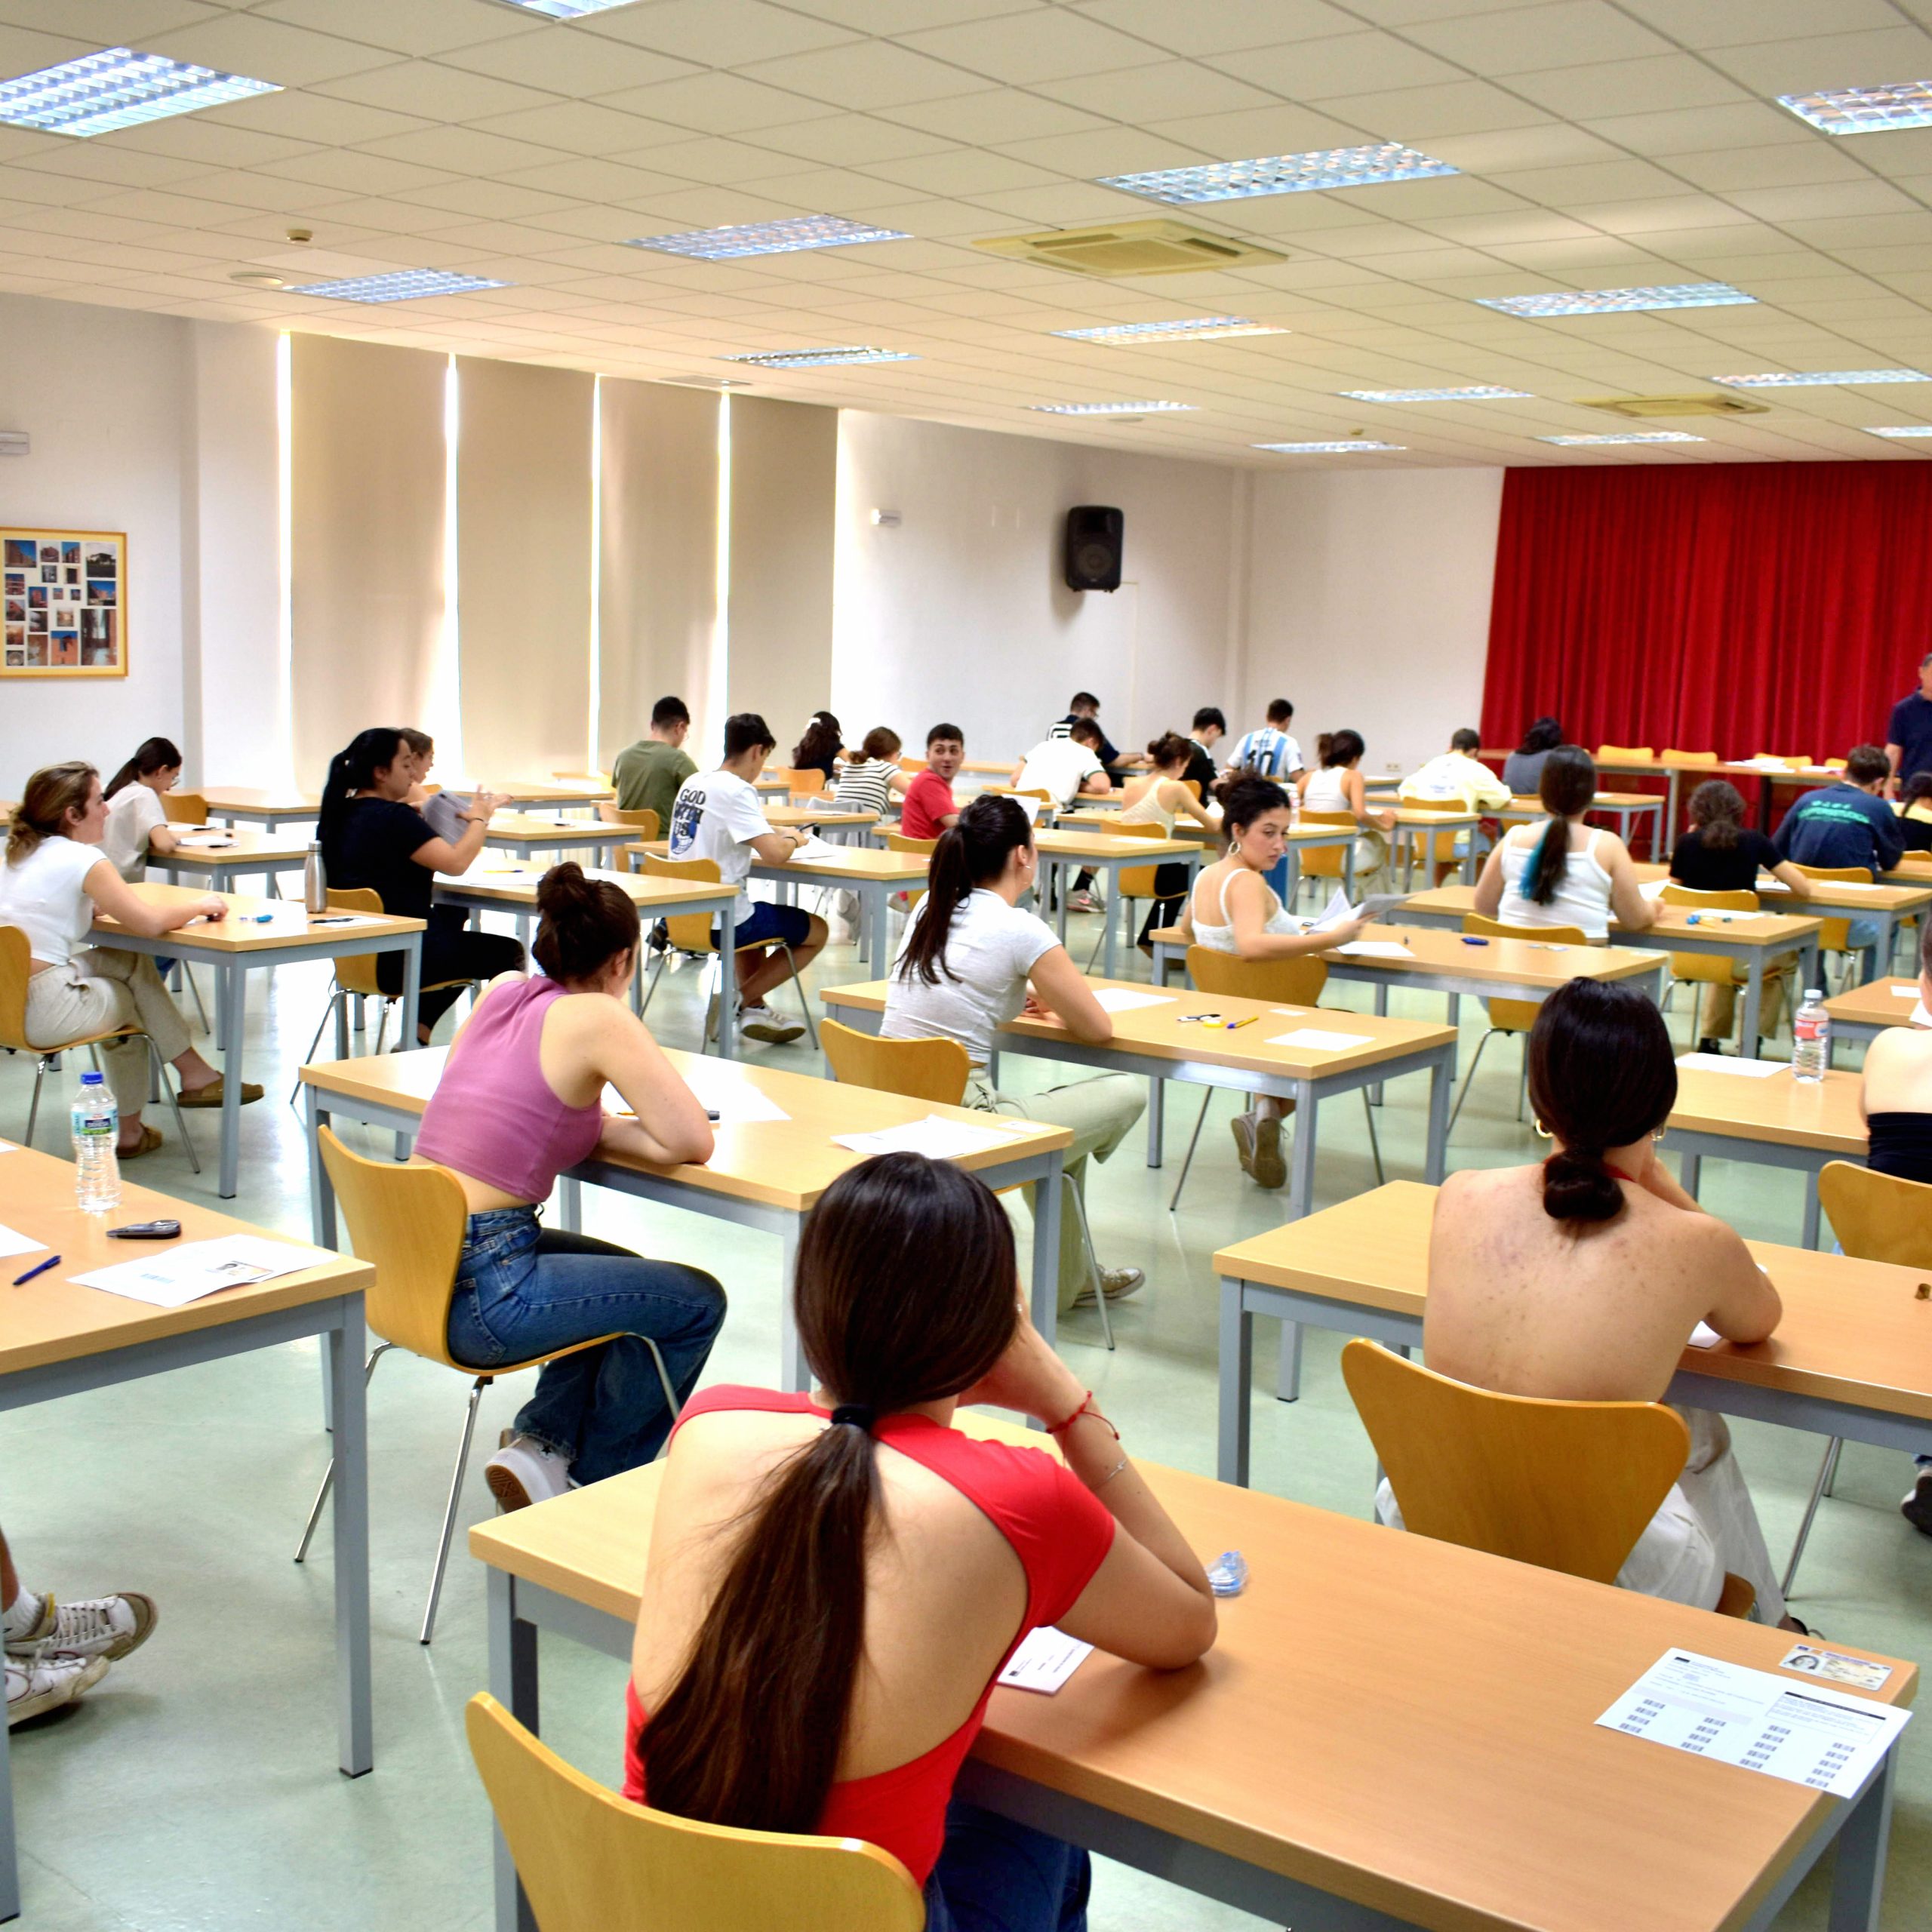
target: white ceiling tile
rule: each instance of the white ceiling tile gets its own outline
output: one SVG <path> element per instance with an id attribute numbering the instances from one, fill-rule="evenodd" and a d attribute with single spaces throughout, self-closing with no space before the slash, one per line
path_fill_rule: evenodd
<path id="1" fill-rule="evenodd" d="M 447 126 L 426 126 L 415 131 L 362 143 L 370 152 L 459 174 L 485 176 L 506 175 L 537 167 L 557 158 L 555 151 L 469 128 Z"/>
<path id="2" fill-rule="evenodd" d="M 1371 94 L 1329 97 L 1318 103 L 1323 111 L 1362 128 L 1381 139 L 1427 146 L 1432 154 L 1438 138 L 1485 134 L 1543 124 L 1547 112 L 1504 89 L 1479 80 L 1464 80 Z"/>
<path id="3" fill-rule="evenodd" d="M 1181 117 L 1147 130 L 1198 150 L 1201 158 L 1235 160 L 1359 144 L 1367 131 L 1333 115 L 1284 104 L 1278 107 L 1251 109 L 1215 115 Z"/>
<path id="4" fill-rule="evenodd" d="M 768 179 L 784 170 L 785 157 L 748 142 L 712 137 L 695 140 L 687 138 L 642 150 L 634 158 L 635 168 L 675 183 L 681 188 L 694 183 L 716 186 L 734 186 L 743 181 Z M 577 187 L 569 192 L 587 193 L 588 198 L 621 198 L 615 188 L 601 195 Z M 629 197 L 657 191 L 654 189 L 632 188 L 623 192 Z M 576 178 L 587 181 L 593 177 L 586 171 Z M 793 169 L 802 180 L 808 171 Z"/>
<path id="5" fill-rule="evenodd" d="M 1515 193 L 1548 206 L 1561 208 L 1588 202 L 1692 192 L 1687 185 L 1663 169 L 1639 159 L 1624 158 L 1575 166 L 1499 171 L 1490 178 Z"/>
<path id="6" fill-rule="evenodd" d="M 1216 57 L 1211 64 L 1247 77 L 1291 100 L 1307 101 L 1370 91 L 1383 91 L 1466 78 L 1457 66 L 1404 38 L 1377 32 L 1357 32 Z"/>
<path id="7" fill-rule="evenodd" d="M 835 115 L 756 131 L 758 144 L 771 152 L 836 165 L 859 166 L 946 150 L 953 145 L 953 138 L 941 130 L 906 125 L 888 118 L 861 115 Z M 921 119 L 929 118 L 929 106 L 918 110 Z M 932 103 L 930 106 L 949 106 L 952 103 Z"/>
<path id="8" fill-rule="evenodd" d="M 736 74 L 702 74 L 629 91 L 608 98 L 602 104 L 701 133 L 730 134 L 803 121 L 817 112 L 829 115 L 835 108 Z"/>
<path id="9" fill-rule="evenodd" d="M 376 107 L 409 112 L 417 115 L 455 124 L 552 103 L 546 92 L 429 60 L 392 60 L 386 66 L 318 87 L 312 91 Z"/>
<path id="10" fill-rule="evenodd" d="M 1091 130 L 1109 125 L 1109 118 L 1037 95 L 1008 88 L 968 94 L 919 105 L 917 108 L 901 111 L 888 110 L 882 118 L 970 143 L 997 145 Z"/>
<path id="11" fill-rule="evenodd" d="M 986 20 L 901 34 L 900 44 L 994 79 L 1017 85 L 1098 74 L 1161 60 L 1161 51 L 1139 38 L 1124 33 L 1067 8 L 1052 8 Z"/>
<path id="12" fill-rule="evenodd" d="M 1724 199 L 1690 193 L 1640 200 L 1576 204 L 1571 210 L 1580 220 L 1610 233 L 1628 236 L 1733 227 L 1755 228 L 1757 225 L 1750 215 Z"/>
<path id="13" fill-rule="evenodd" d="M 1915 210 L 1914 200 L 1891 184 L 1869 179 L 1817 184 L 1732 189 L 1727 198 L 1760 220 L 1782 225 L 1795 220 L 1887 214 Z"/>
<path id="14" fill-rule="evenodd" d="M 1666 54 L 1648 60 L 1614 60 L 1586 66 L 1555 68 L 1514 76 L 1510 85 L 1540 106 L 1571 120 L 1597 119 L 1607 114 L 1647 114 L 1669 107 L 1718 107 L 1746 99 L 1744 90 L 1687 54 Z"/>
<path id="15" fill-rule="evenodd" d="M 1049 185 L 1060 178 L 1056 173 L 1008 155 L 977 149 L 958 147 L 940 153 L 868 165 L 863 171 L 878 180 L 915 190 L 945 195 L 968 196 L 1003 189 Z"/>
<path id="16" fill-rule="evenodd" d="M 1932 77 L 1932 35 L 1918 26 L 1903 24 L 1863 32 L 1835 32 L 1824 35 L 1713 50 L 1705 57 L 1715 67 L 1753 91 L 1768 95 L 1836 88 L 1879 85 L 1906 78 Z"/>
<path id="17" fill-rule="evenodd" d="M 380 195 L 455 177 L 444 171 L 351 149 L 315 149 L 285 162 L 266 163 L 258 171 L 344 195 Z"/>
<path id="18" fill-rule="evenodd" d="M 1531 168 L 1556 168 L 1619 158 L 1616 148 L 1596 134 L 1564 122 L 1544 121 L 1527 127 L 1431 137 L 1429 152 L 1471 174 L 1491 175 Z"/>
<path id="19" fill-rule="evenodd" d="M 1000 153 L 1057 174 L 1081 180 L 1191 165 L 1210 157 L 1211 152 L 1167 138 L 1155 132 L 1137 128 L 1115 126 L 1083 133 L 1000 144 Z M 1172 213 L 1164 204 L 1149 204 L 1149 214 Z"/>
<path id="20" fill-rule="evenodd" d="M 1275 105 L 1268 91 L 1202 65 L 1175 60 L 1118 72 L 1034 83 L 1039 94 L 1090 112 L 1107 114 L 1131 125 Z"/>
<path id="21" fill-rule="evenodd" d="M 1697 48 L 1715 48 L 1825 33 L 1850 32 L 1897 25 L 1899 12 L 1887 0 L 1832 0 L 1829 8 L 1818 5 L 1816 0 L 1621 0 L 1626 11 L 1646 20 L 1683 46 Z"/>
<path id="22" fill-rule="evenodd" d="M 995 16 L 1016 14 L 1052 3 L 1054 0 L 787 0 L 794 11 L 870 34 L 894 34 Z"/>
<path id="23" fill-rule="evenodd" d="M 367 229 L 388 235 L 417 235 L 430 232 L 445 224 L 449 218 L 445 212 L 408 202 L 372 196 L 350 198 L 336 202 L 325 202 L 318 206 L 313 225 L 318 235 L 327 238 L 334 236 L 339 225 Z"/>
<path id="24" fill-rule="evenodd" d="M 294 91 L 260 97 L 207 111 L 201 118 L 220 125 L 238 127 L 323 145 L 345 146 L 377 140 L 431 126 L 432 123 L 414 114 L 398 113 L 312 93 Z"/>
<path id="25" fill-rule="evenodd" d="M 784 202 L 792 207 L 852 217 L 870 208 L 884 196 L 895 192 L 894 185 L 883 183 L 868 174 L 845 170 L 792 168 L 782 172 L 771 171 L 780 157 L 763 156 L 767 172 L 742 184 L 746 192 Z"/>
<path id="26" fill-rule="evenodd" d="M 308 184 L 257 171 L 226 171 L 198 176 L 192 185 L 195 196 L 204 200 L 221 205 L 294 214 L 305 214 L 331 198 Z"/>
<path id="27" fill-rule="evenodd" d="M 397 192 L 398 198 L 449 214 L 515 222 L 542 217 L 575 204 L 560 195 L 500 180 L 451 179 Z"/>
<path id="28" fill-rule="evenodd" d="M 196 0 L 87 0 L 85 23 L 88 38 L 96 45 L 133 44 L 157 33 L 218 17 L 223 8 Z M 76 23 L 76 0 L 0 0 L 0 23 L 54 33 L 70 32 Z"/>
<path id="29" fill-rule="evenodd" d="M 588 99 L 698 71 L 692 63 L 594 35 L 567 29 L 448 53 L 441 58 L 451 66 L 579 99 Z"/>
<path id="30" fill-rule="evenodd" d="M 1176 5 L 1172 0 L 1081 0 L 1077 10 L 1082 14 L 1178 54 L 1203 56 L 1347 32 L 1357 23 L 1346 13 L 1324 0 L 1218 0 L 1211 6 Z"/>
<path id="31" fill-rule="evenodd" d="M 393 57 L 388 51 L 358 42 L 288 25 L 259 15 L 231 14 L 145 38 L 142 50 L 288 87 L 309 86 L 384 64 Z"/>
<path id="32" fill-rule="evenodd" d="M 1035 229 L 1067 226 L 1097 222 L 1117 222 L 1164 214 L 1168 211 L 1134 200 L 1117 192 L 1084 183 L 1069 183 L 1052 188 L 990 192 L 974 198 L 984 211 L 983 232 L 999 233 L 1003 227 Z"/>
<path id="33" fill-rule="evenodd" d="M 848 109 L 872 111 L 975 91 L 983 84 L 980 78 L 960 67 L 882 41 L 868 41 L 835 48 L 811 51 L 747 65 L 743 77 Z"/>
<path id="34" fill-rule="evenodd" d="M 211 171 L 198 164 L 91 141 L 63 140 L 48 143 L 18 157 L 14 165 L 23 168 L 123 186 L 156 186 L 189 182 Z"/>
<path id="35" fill-rule="evenodd" d="M 585 20 L 578 30 L 588 36 L 620 42 L 703 66 L 721 69 L 847 42 L 854 38 L 854 29 L 809 18 L 792 8 L 765 4 L 765 0 L 657 0 L 657 4 L 618 9 Z"/>
<path id="36" fill-rule="evenodd" d="M 1768 189 L 1872 180 L 1854 158 L 1823 142 L 1791 146 L 1749 148 L 1673 156 L 1669 164 L 1671 171 L 1694 186 L 1711 192 L 1748 189 Z"/>
<path id="37" fill-rule="evenodd" d="M 544 106 L 475 118 L 469 124 L 478 130 L 574 155 L 610 155 L 635 151 L 656 142 L 683 140 L 688 131 L 586 101 L 558 101 Z"/>
<path id="38" fill-rule="evenodd" d="M 1608 0 L 1568 0 L 1568 4 L 1553 4 L 1440 21 L 1416 23 L 1405 30 L 1413 39 L 1472 70 L 1496 75 L 1595 62 L 1619 61 L 1670 53 L 1671 41 L 1644 26 Z"/>
<path id="39" fill-rule="evenodd" d="M 482 0 L 264 0 L 254 11 L 266 17 L 302 27 L 341 35 L 398 54 L 425 56 L 495 41 L 533 37 L 550 29 L 535 17 L 520 17 L 509 8 L 482 4 Z"/>

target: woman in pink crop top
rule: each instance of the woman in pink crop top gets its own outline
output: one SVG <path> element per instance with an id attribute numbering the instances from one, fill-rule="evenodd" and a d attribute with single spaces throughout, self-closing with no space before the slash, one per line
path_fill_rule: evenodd
<path id="1" fill-rule="evenodd" d="M 732 1826 L 861 1838 L 894 1854 L 925 1890 L 928 1931 L 1081 1932 L 1090 1878 L 1086 1853 L 951 1798 L 955 1774 L 978 1733 L 996 1676 L 1028 1631 L 1050 1623 L 1128 1660 L 1161 1669 L 1192 1665 L 1214 1641 L 1216 1611 L 1202 1569 L 1078 1382 L 1033 1329 L 1019 1300 L 1011 1226 L 985 1184 L 952 1164 L 903 1152 L 875 1158 L 838 1178 L 806 1224 L 796 1266 L 798 1334 L 820 1386 L 810 1398 L 749 1388 L 712 1388 L 684 1411 L 659 1489 L 629 1692 L 627 1795 L 675 1814 Z M 962 1401 L 1010 1407 L 1048 1422 L 1064 1454 L 976 1438 L 952 1426 Z"/>
<path id="2" fill-rule="evenodd" d="M 645 1336 L 657 1343 L 679 1403 L 695 1385 L 725 1312 L 723 1289 L 708 1273 L 540 1224 L 538 1211 L 562 1171 L 601 1152 L 669 1166 L 709 1159 L 714 1142 L 705 1110 L 626 1003 L 640 939 L 639 916 L 629 896 L 567 862 L 546 873 L 537 891 L 541 921 L 533 950 L 546 977 L 506 974 L 492 983 L 460 1031 L 417 1138 L 416 1152 L 451 1170 L 463 1186 L 470 1214 L 448 1331 L 453 1358 L 480 1369 L 546 1356 L 534 1395 L 515 1418 L 515 1435 L 486 1466 L 489 1487 L 505 1508 L 517 1508 L 649 1462 L 664 1442 L 672 1412 Z M 606 1083 L 616 1086 L 635 1118 L 606 1118 L 601 1101 Z"/>

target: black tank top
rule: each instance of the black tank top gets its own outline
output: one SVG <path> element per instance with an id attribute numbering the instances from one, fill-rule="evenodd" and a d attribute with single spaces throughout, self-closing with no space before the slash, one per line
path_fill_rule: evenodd
<path id="1" fill-rule="evenodd" d="M 1868 1118 L 1869 1140 L 1867 1165 L 1874 1171 L 1915 1182 L 1932 1183 L 1932 1113 L 1912 1111 L 1890 1111 L 1873 1113 Z"/>

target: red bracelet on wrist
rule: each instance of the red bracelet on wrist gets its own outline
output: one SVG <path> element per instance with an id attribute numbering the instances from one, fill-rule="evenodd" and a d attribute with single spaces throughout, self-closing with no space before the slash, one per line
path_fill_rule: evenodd
<path id="1" fill-rule="evenodd" d="M 1079 1404 L 1060 1423 L 1048 1425 L 1048 1434 L 1054 1437 L 1063 1435 L 1084 1414 L 1090 1414 L 1107 1426 L 1116 1441 L 1120 1441 L 1119 1431 L 1094 1405 L 1094 1392 L 1089 1389 Z"/>

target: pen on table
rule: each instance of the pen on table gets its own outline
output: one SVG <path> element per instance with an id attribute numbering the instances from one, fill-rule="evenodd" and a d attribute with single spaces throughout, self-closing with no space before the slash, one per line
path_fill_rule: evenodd
<path id="1" fill-rule="evenodd" d="M 1250 1023 L 1254 1023 L 1257 1016 L 1251 1015 L 1244 1017 L 1223 1022 L 1225 1030 L 1234 1030 Z"/>
<path id="2" fill-rule="evenodd" d="M 58 1254 L 52 1255 L 14 1279 L 12 1284 L 16 1287 L 23 1285 L 60 1263 L 62 1258 Z"/>

